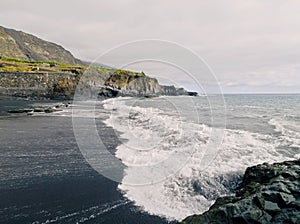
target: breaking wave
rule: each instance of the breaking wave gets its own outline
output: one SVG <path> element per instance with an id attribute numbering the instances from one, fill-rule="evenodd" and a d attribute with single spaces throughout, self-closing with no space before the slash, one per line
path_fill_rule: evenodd
<path id="1" fill-rule="evenodd" d="M 205 147 L 210 140 L 212 128 L 207 125 L 195 123 L 175 113 L 169 113 L 160 108 L 133 106 L 128 106 L 125 98 L 104 100 L 104 108 L 112 114 L 105 122 L 116 130 L 121 132 L 121 138 L 126 139 L 117 149 L 116 155 L 126 166 L 125 175 L 119 187 L 124 193 L 126 197 L 145 210 L 152 214 L 160 215 L 168 218 L 180 220 L 189 215 L 206 211 L 219 196 L 232 194 L 239 183 L 246 168 L 264 162 L 278 162 L 299 157 L 299 131 L 286 128 L 282 120 L 271 119 L 269 124 L 274 126 L 274 131 L 281 133 L 272 135 L 261 134 L 244 130 L 234 130 L 226 129 L 221 149 L 212 163 L 205 169 L 201 166 Z M 126 184 L 133 182 L 140 178 L 144 179 L 153 178 L 156 174 L 146 170 L 137 175 L 135 167 L 145 167 L 155 165 L 172 157 L 177 156 L 182 163 L 172 175 L 167 176 L 161 181 L 141 186 Z M 286 150 L 288 146 L 290 151 Z"/>

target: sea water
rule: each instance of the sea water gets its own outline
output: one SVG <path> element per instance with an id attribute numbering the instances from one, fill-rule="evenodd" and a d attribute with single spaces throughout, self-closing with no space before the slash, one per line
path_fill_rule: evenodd
<path id="1" fill-rule="evenodd" d="M 218 197 L 233 194 L 241 179 L 247 167 L 266 162 L 270 163 L 300 158 L 300 95 L 226 95 L 224 99 L 226 106 L 226 115 L 224 111 L 224 105 L 212 102 L 213 96 L 209 100 L 206 96 L 194 97 L 163 97 L 147 99 L 141 98 L 117 98 L 104 101 L 104 109 L 112 114 L 106 119 L 106 124 L 121 132 L 121 138 L 127 140 L 117 147 L 116 155 L 127 166 L 122 183 L 118 185 L 127 198 L 135 202 L 135 204 L 152 214 L 164 216 L 170 219 L 180 220 L 189 215 L 206 211 Z M 222 141 L 215 145 L 218 149 L 211 158 L 210 162 L 203 168 L 205 148 L 209 141 L 214 141 L 212 129 L 223 130 L 216 133 L 222 134 Z M 160 174 L 158 169 L 154 172 L 150 172 L 151 167 L 173 157 L 182 164 L 173 166 L 176 172 Z M 213 123 L 212 120 L 221 120 L 226 121 L 226 125 L 217 122 Z M 169 169 L 162 168 L 162 172 Z M 147 177 L 152 182 L 147 182 Z"/>

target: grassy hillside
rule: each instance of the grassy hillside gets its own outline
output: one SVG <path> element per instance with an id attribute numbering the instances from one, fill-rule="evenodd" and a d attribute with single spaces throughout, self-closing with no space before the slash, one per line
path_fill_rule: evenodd
<path id="1" fill-rule="evenodd" d="M 0 72 L 63 72 L 82 73 L 87 67 L 88 66 L 78 65 L 73 65 L 60 63 L 56 62 L 46 61 L 22 60 L 13 58 L 3 57 L 5 56 L 0 56 Z"/>
<path id="2" fill-rule="evenodd" d="M 33 35 L 24 32 L 11 29 L 0 26 L 0 55 L 7 57 L 13 58 L 17 58 L 23 60 L 32 60 L 51 61 L 55 61 L 68 64 L 84 64 L 80 60 L 76 59 L 72 54 L 61 46 L 57 44 L 47 41 L 41 39 Z"/>
<path id="3" fill-rule="evenodd" d="M 58 73 L 63 72 L 81 74 L 88 69 L 90 74 L 91 71 L 99 71 L 94 73 L 95 75 L 101 72 L 106 74 L 106 76 L 109 72 L 112 76 L 107 82 L 113 84 L 119 84 L 123 82 L 127 82 L 131 77 L 144 76 L 146 75 L 142 72 L 141 73 L 130 71 L 103 67 L 95 66 L 89 67 L 86 65 L 77 65 L 65 64 L 57 62 L 49 61 L 24 60 L 23 60 L 1 56 L 0 57 L 0 72 L 27 72 L 31 73 L 54 72 Z"/>

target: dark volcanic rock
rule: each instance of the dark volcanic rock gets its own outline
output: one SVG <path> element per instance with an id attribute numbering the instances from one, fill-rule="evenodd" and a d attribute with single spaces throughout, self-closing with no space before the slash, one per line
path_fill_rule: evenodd
<path id="1" fill-rule="evenodd" d="M 54 106 L 50 106 L 44 105 L 46 106 L 40 106 L 36 107 L 26 108 L 21 109 L 9 110 L 8 113 L 16 114 L 16 113 L 20 114 L 23 113 L 28 115 L 32 115 L 34 113 L 51 113 L 55 112 L 62 111 L 62 108 L 68 107 L 70 106 L 66 103 L 62 103 Z"/>
<path id="2" fill-rule="evenodd" d="M 103 97 L 116 97 L 120 94 L 120 90 L 107 86 L 103 86 L 105 87 L 101 87 L 99 91 L 98 96 Z"/>
<path id="3" fill-rule="evenodd" d="M 196 92 L 187 92 L 189 96 L 197 96 L 199 94 Z"/>
<path id="4" fill-rule="evenodd" d="M 209 210 L 201 215 L 194 215 L 186 218 L 182 223 L 188 224 L 218 223 L 226 224 L 243 223 L 247 224 L 258 223 L 300 223 L 300 160 L 295 161 L 290 161 L 272 164 L 271 165 L 266 163 L 248 168 L 245 173 L 242 183 L 234 196 L 219 198 Z"/>

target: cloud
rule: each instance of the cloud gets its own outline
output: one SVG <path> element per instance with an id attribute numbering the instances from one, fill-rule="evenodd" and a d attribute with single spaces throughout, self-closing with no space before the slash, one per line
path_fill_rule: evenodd
<path id="1" fill-rule="evenodd" d="M 221 84 L 228 89 L 233 88 L 238 91 L 243 91 L 245 86 L 249 89 L 259 86 L 266 92 L 280 90 L 285 87 L 293 85 L 293 92 L 296 88 L 300 92 L 299 60 L 300 56 L 300 16 L 299 12 L 300 2 L 296 1 L 262 1 L 258 0 L 248 1 L 240 0 L 184 1 L 140 1 L 136 0 L 122 1 L 100 1 L 96 0 L 76 1 L 60 1 L 56 0 L 48 1 L 29 0 L 25 1 L 9 0 L 1 0 L 0 17 L 2 25 L 25 31 L 60 44 L 72 52 L 79 58 L 92 60 L 100 54 L 118 44 L 128 41 L 147 38 L 155 38 L 173 41 L 192 49 L 205 59 L 215 72 Z"/>

